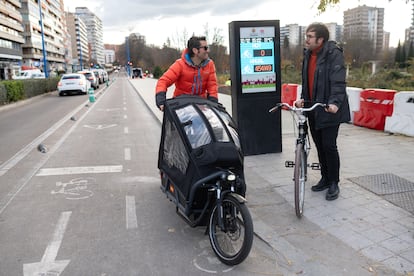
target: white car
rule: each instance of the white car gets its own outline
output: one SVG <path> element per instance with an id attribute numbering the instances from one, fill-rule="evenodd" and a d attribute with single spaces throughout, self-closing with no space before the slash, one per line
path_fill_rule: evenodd
<path id="1" fill-rule="evenodd" d="M 69 73 L 71 74 L 66 74 L 62 75 L 61 79 L 58 84 L 57 88 L 59 95 L 60 96 L 70 94 L 74 94 L 74 93 L 78 94 L 80 93 L 87 94 L 89 89 L 91 86 L 91 84 L 89 80 L 87 80 L 84 74 L 76 73 Z"/>

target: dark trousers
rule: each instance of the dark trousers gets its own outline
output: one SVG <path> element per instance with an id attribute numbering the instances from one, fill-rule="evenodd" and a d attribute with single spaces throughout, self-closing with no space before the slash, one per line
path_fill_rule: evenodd
<path id="1" fill-rule="evenodd" d="M 311 115 L 309 118 L 309 123 L 311 134 L 317 150 L 319 161 L 321 168 L 321 173 L 322 177 L 330 182 L 339 182 L 339 176 L 340 162 L 339 153 L 337 147 L 337 138 L 339 129 L 339 125 L 324 128 L 316 130 L 314 126 L 315 124 Z"/>

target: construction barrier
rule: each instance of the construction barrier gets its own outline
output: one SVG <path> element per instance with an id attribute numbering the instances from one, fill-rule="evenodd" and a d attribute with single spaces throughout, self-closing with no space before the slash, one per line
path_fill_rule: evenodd
<path id="1" fill-rule="evenodd" d="M 349 122 L 353 122 L 354 120 L 354 112 L 355 112 L 359 111 L 360 107 L 360 94 L 363 89 L 362 88 L 350 87 L 346 87 L 346 92 L 348 97 L 350 112 L 351 121 Z"/>
<path id="2" fill-rule="evenodd" d="M 366 89 L 360 92 L 360 106 L 359 111 L 354 112 L 354 119 L 353 123 L 356 125 L 379 130 L 384 130 L 385 124 L 385 120 L 386 116 L 391 116 L 393 112 L 393 103 L 394 95 L 398 92 L 394 90 L 380 89 Z"/>
<path id="3" fill-rule="evenodd" d="M 394 108 L 392 116 L 386 117 L 384 131 L 394 133 L 403 134 L 409 136 L 414 136 L 414 92 L 410 91 L 403 91 L 395 94 L 394 99 Z"/>
<path id="4" fill-rule="evenodd" d="M 298 97 L 297 94 L 298 86 L 300 85 L 296 84 L 282 84 L 282 90 L 281 101 L 284 103 L 288 103 L 289 105 L 293 105 L 294 101 L 296 101 Z"/>

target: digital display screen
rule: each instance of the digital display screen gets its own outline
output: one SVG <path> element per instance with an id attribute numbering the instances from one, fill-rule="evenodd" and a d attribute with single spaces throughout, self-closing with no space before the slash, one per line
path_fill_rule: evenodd
<path id="1" fill-rule="evenodd" d="M 276 90 L 276 84 L 275 61 L 274 51 L 275 27 L 271 26 L 267 27 L 240 27 L 240 57 L 241 71 L 242 93 L 269 92 Z"/>

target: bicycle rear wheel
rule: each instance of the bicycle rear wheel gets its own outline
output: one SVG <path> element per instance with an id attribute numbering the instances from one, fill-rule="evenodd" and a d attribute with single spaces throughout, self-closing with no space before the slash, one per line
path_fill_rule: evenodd
<path id="1" fill-rule="evenodd" d="M 306 154 L 304 148 L 304 144 L 298 143 L 296 147 L 295 155 L 294 178 L 294 187 L 295 205 L 296 217 L 301 218 L 303 214 L 304 201 L 305 193 L 306 171 L 307 165 Z"/>

